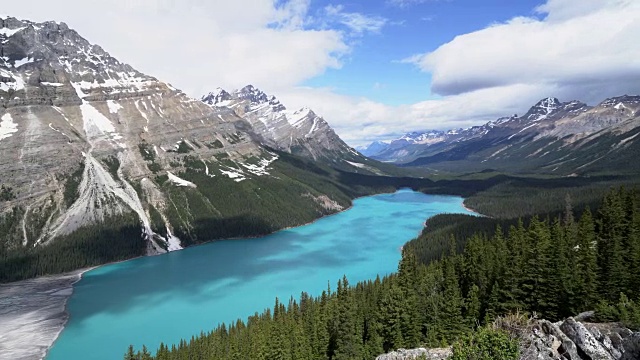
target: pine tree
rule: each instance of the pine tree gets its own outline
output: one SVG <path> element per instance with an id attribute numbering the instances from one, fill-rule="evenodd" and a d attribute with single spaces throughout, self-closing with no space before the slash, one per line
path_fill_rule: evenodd
<path id="1" fill-rule="evenodd" d="M 142 360 L 151 360 L 151 355 L 146 346 L 144 345 L 143 344 L 141 355 L 140 353 L 139 359 Z"/>
<path id="2" fill-rule="evenodd" d="M 500 295 L 502 292 L 499 285 L 499 283 L 497 280 L 492 286 L 487 302 L 485 314 L 484 319 L 484 323 L 488 324 L 494 321 L 499 314 L 506 313 L 502 310 L 505 305 L 500 303 Z"/>
<path id="3" fill-rule="evenodd" d="M 547 273 L 549 282 L 545 290 L 548 294 L 547 307 L 547 314 L 550 319 L 557 319 L 574 314 L 573 303 L 575 299 L 573 285 L 573 275 L 575 271 L 571 265 L 572 259 L 576 257 L 571 253 L 575 250 L 567 241 L 566 231 L 569 226 L 573 227 L 573 216 L 570 216 L 570 225 L 563 225 L 560 218 L 556 218 L 551 227 L 551 242 L 547 256 L 550 260 Z"/>
<path id="4" fill-rule="evenodd" d="M 501 312 L 509 313 L 524 309 L 525 305 L 524 301 L 528 298 L 529 294 L 526 293 L 523 284 L 525 272 L 526 257 L 529 251 L 530 243 L 525 240 L 525 231 L 522 219 L 518 219 L 517 227 L 512 226 L 509 231 L 508 240 L 509 248 L 504 274 L 502 281 L 496 280 L 492 291 L 499 291 L 500 308 Z M 492 310 L 496 311 L 499 309 L 493 306 Z"/>
<path id="5" fill-rule="evenodd" d="M 381 299 L 379 314 L 380 322 L 382 329 L 383 349 L 387 352 L 398 348 L 403 347 L 404 340 L 402 332 L 402 317 L 403 295 L 402 289 L 398 285 L 394 283 Z"/>
<path id="6" fill-rule="evenodd" d="M 600 216 L 599 227 L 599 261 L 601 273 L 600 276 L 601 283 L 607 285 L 602 288 L 604 297 L 611 302 L 617 301 L 621 292 L 625 292 L 628 272 L 625 266 L 624 259 L 623 239 L 626 226 L 626 219 L 623 201 L 623 195 L 624 189 L 621 188 L 617 191 L 613 191 L 606 196 L 599 212 Z"/>
<path id="7" fill-rule="evenodd" d="M 532 219 L 526 232 L 528 240 L 526 257 L 524 267 L 523 282 L 522 287 L 525 294 L 525 303 L 529 309 L 537 309 L 542 312 L 548 309 L 552 304 L 548 303 L 549 298 L 556 295 L 547 293 L 548 284 L 549 280 L 548 275 L 548 270 L 552 260 L 549 258 L 550 236 L 548 227 L 535 216 Z"/>
<path id="8" fill-rule="evenodd" d="M 124 360 L 137 360 L 136 354 L 135 354 L 134 350 L 133 345 L 129 345 L 128 349 L 124 356 Z"/>
<path id="9" fill-rule="evenodd" d="M 355 306 L 348 287 L 349 285 L 345 275 L 338 286 L 337 301 L 338 311 L 336 312 L 337 318 L 337 333 L 335 354 L 332 359 L 337 360 L 346 360 L 359 358 L 361 353 L 361 344 L 359 340 L 358 331 L 356 324 L 355 313 Z"/>
<path id="10" fill-rule="evenodd" d="M 415 320 L 419 318 L 418 300 L 417 298 L 418 268 L 417 260 L 412 249 L 407 246 L 403 250 L 403 256 L 399 264 L 398 277 L 398 284 L 403 293 L 403 297 L 400 306 L 400 329 L 402 336 L 402 342 L 401 346 L 409 348 L 418 346 L 420 339 L 420 323 Z"/>
<path id="11" fill-rule="evenodd" d="M 444 334 L 447 340 L 452 341 L 458 338 L 463 334 L 465 329 L 463 315 L 462 317 L 463 304 L 463 300 L 458 283 L 458 279 L 455 267 L 455 258 L 446 258 L 444 265 L 444 287 L 443 292 L 445 305 L 442 312 L 443 323 L 447 324 L 444 330 Z"/>
<path id="12" fill-rule="evenodd" d="M 633 276 L 639 273 L 637 271 L 640 267 L 640 242 L 639 238 L 640 228 L 639 220 L 640 204 L 640 198 L 638 190 L 625 192 L 624 194 L 625 226 L 622 244 L 624 251 L 623 255 L 627 270 L 627 274 L 625 288 L 625 294 L 632 299 L 638 297 L 637 290 L 640 283 L 639 276 Z"/>
<path id="13" fill-rule="evenodd" d="M 480 290 L 478 286 L 474 284 L 469 292 L 468 296 L 465 302 L 465 318 L 466 322 L 470 328 L 475 328 L 478 324 L 480 320 L 480 312 L 481 304 L 480 300 L 479 295 Z"/>
<path id="14" fill-rule="evenodd" d="M 597 245 L 594 222 L 590 209 L 586 208 L 581 217 L 578 224 L 577 236 L 579 241 L 576 247 L 576 271 L 577 276 L 576 293 L 576 299 L 583 304 L 577 307 L 578 311 L 582 311 L 594 309 L 598 299 L 598 276 Z"/>

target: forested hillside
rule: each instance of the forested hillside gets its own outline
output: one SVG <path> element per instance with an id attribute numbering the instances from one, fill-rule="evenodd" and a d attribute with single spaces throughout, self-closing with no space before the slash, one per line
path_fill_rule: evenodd
<path id="1" fill-rule="evenodd" d="M 302 292 L 300 299 L 276 300 L 273 308 L 230 325 L 223 324 L 214 330 L 170 346 L 162 344 L 153 357 L 146 347 L 136 354 L 132 347 L 125 354 L 125 359 L 186 359 L 203 358 L 226 359 L 370 359 L 389 350 L 423 345 L 434 346 L 453 343 L 499 315 L 519 311 L 536 312 L 540 317 L 555 320 L 595 308 L 598 319 L 622 321 L 631 328 L 640 328 L 640 226 L 640 193 L 621 188 L 608 193 L 597 211 L 585 210 L 576 215 L 569 206 L 561 216 L 521 220 L 511 225 L 506 221 L 489 236 L 482 232 L 460 239 L 451 234 L 447 251 L 436 253 L 420 244 L 429 241 L 427 232 L 404 248 L 398 272 L 387 277 L 351 285 L 344 277 L 333 291 L 329 288 L 316 298 Z M 465 244 L 461 252 L 456 251 L 457 244 Z M 423 262 L 418 259 L 436 259 Z"/>

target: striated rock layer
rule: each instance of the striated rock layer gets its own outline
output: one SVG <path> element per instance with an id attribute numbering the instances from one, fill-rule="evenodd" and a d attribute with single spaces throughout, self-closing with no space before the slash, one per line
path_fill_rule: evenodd
<path id="1" fill-rule="evenodd" d="M 291 124 L 277 115 L 282 107 L 252 86 L 237 94 L 235 107 L 211 106 L 189 97 L 169 84 L 144 74 L 112 57 L 100 47 L 90 43 L 65 24 L 53 22 L 37 23 L 8 17 L 0 19 L 0 172 L 0 184 L 12 189 L 0 199 L 0 226 L 5 215 L 12 227 L 1 236 L 0 245 L 9 250 L 45 245 L 59 237 L 88 226 L 122 216 L 139 219 L 149 255 L 179 249 L 183 246 L 174 229 L 180 223 L 182 236 L 192 232 L 198 214 L 189 214 L 189 203 L 196 203 L 215 216 L 224 216 L 210 200 L 215 196 L 172 191 L 169 187 L 195 190 L 197 185 L 179 176 L 189 168 L 201 172 L 209 178 L 222 177 L 236 183 L 268 177 L 274 162 L 279 158 L 274 149 L 348 165 L 340 155 L 345 154 L 349 160 L 365 159 L 342 142 L 325 121 L 310 112 L 291 114 L 299 120 Z M 313 189 L 304 189 L 304 194 L 312 190 L 315 197 L 327 195 Z M 262 122 L 269 111 L 273 111 L 273 119 Z M 308 202 L 322 214 L 322 205 Z M 238 184 L 237 191 L 254 191 Z M 172 218 L 167 212 L 173 206 Z M 179 201 L 170 198 L 171 192 Z"/>

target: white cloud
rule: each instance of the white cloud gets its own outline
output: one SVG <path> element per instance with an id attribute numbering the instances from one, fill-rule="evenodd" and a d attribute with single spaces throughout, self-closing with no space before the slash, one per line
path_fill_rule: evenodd
<path id="1" fill-rule="evenodd" d="M 429 2 L 439 1 L 437 0 L 388 0 L 387 3 L 393 6 L 404 8 L 412 6 Z"/>
<path id="2" fill-rule="evenodd" d="M 65 22 L 90 41 L 100 45 L 118 59 L 132 65 L 139 70 L 169 82 L 196 97 L 216 87 L 236 88 L 252 83 L 271 89 L 287 88 L 320 74 L 329 68 L 340 68 L 342 56 L 350 50 L 341 32 L 332 29 L 310 30 L 305 27 L 310 0 L 290 0 L 286 1 L 262 0 L 209 1 L 191 0 L 134 0 L 130 1 L 76 0 L 61 0 L 54 2 L 43 0 L 37 1 L 3 3 L 3 11 L 13 16 L 39 21 L 53 20 Z"/>
<path id="3" fill-rule="evenodd" d="M 533 84 L 564 88 L 573 88 L 573 96 L 592 101 L 599 96 L 591 92 L 594 87 L 608 88 L 615 86 L 640 90 L 640 72 L 640 46 L 637 39 L 640 32 L 640 1 L 626 0 L 604 2 L 600 0 L 587 0 L 579 2 L 567 0 L 551 0 L 537 9 L 547 15 L 543 20 L 518 16 L 505 23 L 493 25 L 485 29 L 460 36 L 430 53 L 416 55 L 404 61 L 417 64 L 424 71 L 432 73 L 432 92 L 443 95 L 453 95 L 482 89 L 520 84 Z"/>
<path id="4" fill-rule="evenodd" d="M 419 130 L 464 128 L 524 111 L 541 98 L 548 96 L 548 89 L 531 85 L 515 85 L 498 88 L 481 90 L 434 100 L 428 100 L 410 105 L 390 106 L 363 98 L 340 95 L 327 88 L 296 88 L 290 91 L 278 93 L 278 98 L 291 109 L 309 105 L 318 115 L 323 116 L 346 142 L 354 146 L 368 143 L 373 141 L 395 138 L 407 132 Z M 532 95 L 520 98 L 513 95 L 525 93 Z"/>
<path id="5" fill-rule="evenodd" d="M 324 8 L 329 21 L 333 20 L 338 22 L 347 27 L 356 34 L 360 35 L 366 32 L 378 33 L 387 22 L 387 19 L 377 16 L 370 16 L 359 13 L 344 11 L 344 7 L 341 5 L 329 5 Z"/>
<path id="6" fill-rule="evenodd" d="M 517 113 L 522 114 L 540 99 L 549 96 L 556 96 L 562 101 L 579 100 L 594 104 L 608 97 L 626 94 L 640 94 L 640 44 L 637 39 L 640 29 L 640 2 L 633 0 L 608 1 L 588 0 L 577 3 L 571 0 L 550 0 L 536 10 L 546 15 L 541 19 L 520 17 L 468 34 L 461 35 L 431 53 L 421 54 L 405 60 L 415 64 L 433 76 L 432 91 L 444 95 L 434 100 L 428 100 L 407 106 L 387 106 L 364 99 L 337 95 L 326 89 L 298 89 L 295 95 L 287 94 L 288 100 L 296 105 L 305 101 L 327 118 L 345 140 L 354 145 L 381 139 L 388 139 L 406 132 L 415 130 L 463 128 Z"/>

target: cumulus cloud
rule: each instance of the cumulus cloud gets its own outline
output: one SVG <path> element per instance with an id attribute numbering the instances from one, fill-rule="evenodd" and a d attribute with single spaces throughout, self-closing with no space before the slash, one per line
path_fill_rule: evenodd
<path id="1" fill-rule="evenodd" d="M 616 87 L 640 90 L 640 70 L 640 47 L 637 40 L 640 29 L 640 2 L 632 0 L 622 0 L 606 2 L 598 0 L 587 0 L 578 2 L 567 0 L 550 0 L 536 9 L 546 16 L 542 19 L 527 17 L 518 17 L 501 24 L 495 24 L 485 29 L 460 36 L 430 53 L 415 55 L 403 61 L 418 65 L 423 70 L 432 74 L 432 92 L 442 95 L 455 95 L 483 89 L 521 84 L 538 84 L 567 89 L 572 86 L 574 96 L 594 100 L 597 95 L 591 93 L 594 87 Z"/>
<path id="2" fill-rule="evenodd" d="M 139 70 L 169 82 L 193 96 L 198 96 L 216 87 L 236 88 L 252 83 L 271 89 L 287 88 L 320 74 L 330 68 L 340 68 L 342 56 L 350 50 L 342 32 L 331 29 L 314 30 L 306 26 L 310 0 L 289 0 L 285 1 L 263 0 L 208 1 L 190 0 L 144 0 L 120 1 L 86 0 L 60 0 L 55 2 L 43 1 L 9 2 L 3 5 L 3 11 L 13 16 L 39 21 L 52 20 L 65 22 L 90 41 L 98 44 L 120 60 L 129 63 Z"/>
<path id="3" fill-rule="evenodd" d="M 329 5 L 324 8 L 328 19 L 328 21 L 336 21 L 349 28 L 354 34 L 359 35 L 368 32 L 376 33 L 380 31 L 387 22 L 387 19 L 379 16 L 371 16 L 355 12 L 346 12 L 343 5 Z"/>
<path id="4" fill-rule="evenodd" d="M 415 5 L 421 4 L 434 1 L 438 1 L 436 0 L 388 0 L 387 3 L 393 6 L 395 6 L 403 8 L 409 7 Z"/>

